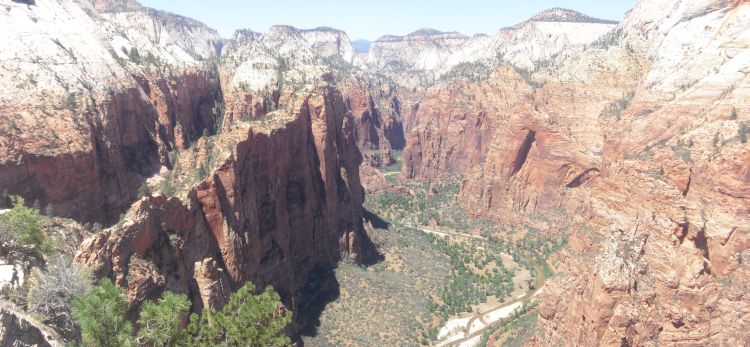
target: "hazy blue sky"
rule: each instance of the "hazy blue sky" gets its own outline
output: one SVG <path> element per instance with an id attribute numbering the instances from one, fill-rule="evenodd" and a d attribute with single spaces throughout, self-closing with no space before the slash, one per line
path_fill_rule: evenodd
<path id="1" fill-rule="evenodd" d="M 597 18 L 621 20 L 625 13 L 634 6 L 635 0 L 406 0 L 265 0 L 261 1 L 249 0 L 139 0 L 144 5 L 198 19 L 219 31 L 222 36 L 230 37 L 235 29 L 248 28 L 257 31 L 265 31 L 273 24 L 286 24 L 301 28 L 312 28 L 320 26 L 329 26 L 347 31 L 352 39 L 375 39 L 384 34 L 403 35 L 424 27 L 429 27 L 444 31 L 458 31 L 470 35 L 477 33 L 494 33 L 500 28 L 518 23 L 543 10 L 554 7 L 570 8 Z"/>

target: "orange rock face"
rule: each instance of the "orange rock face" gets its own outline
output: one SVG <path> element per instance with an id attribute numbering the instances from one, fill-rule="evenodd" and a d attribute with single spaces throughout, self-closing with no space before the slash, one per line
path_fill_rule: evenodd
<path id="1" fill-rule="evenodd" d="M 532 90 L 511 67 L 502 67 L 495 72 L 490 79 L 477 83 L 461 80 L 443 87 L 436 87 L 426 92 L 426 96 L 408 121 L 411 132 L 408 136 L 407 145 L 404 151 L 404 164 L 402 174 L 411 179 L 430 179 L 465 173 L 467 169 L 478 165 L 484 161 L 493 138 L 504 122 L 515 115 L 528 114 L 528 103 Z"/>
<path id="2" fill-rule="evenodd" d="M 40 206 L 52 205 L 55 214 L 83 221 L 106 223 L 113 221 L 131 205 L 143 180 L 157 172 L 162 163 L 167 165 L 166 152 L 175 148 L 185 148 L 190 141 L 200 137 L 204 129 L 214 130 L 213 109 L 220 96 L 217 79 L 206 72 L 188 73 L 179 77 L 161 78 L 143 77 L 138 79 L 143 85 L 105 96 L 80 95 L 78 104 L 69 109 L 60 108 L 51 110 L 52 114 L 62 118 L 74 118 L 74 121 L 55 129 L 51 145 L 47 138 L 28 136 L 34 132 L 7 136 L 2 140 L 9 146 L 0 148 L 3 154 L 0 164 L 0 185 L 10 193 L 24 196 L 30 201 L 39 201 Z M 17 105 L 5 112 L 8 117 L 32 111 L 32 105 Z M 98 101 L 96 105 L 83 101 L 90 97 Z M 35 124 L 23 123 L 17 127 L 30 128 Z"/>
<path id="3" fill-rule="evenodd" d="M 0 77 L 4 92 L 0 104 L 0 189 L 10 194 L 22 195 L 30 202 L 37 201 L 42 208 L 49 207 L 56 215 L 70 217 L 83 222 L 111 223 L 131 205 L 142 182 L 157 172 L 162 165 L 169 166 L 166 153 L 175 148 L 184 148 L 207 130 L 213 132 L 215 108 L 221 97 L 217 71 L 212 65 L 202 61 L 216 54 L 213 43 L 218 34 L 200 23 L 157 11 L 144 9 L 137 2 L 128 0 L 97 1 L 91 3 L 64 1 L 41 6 L 19 3 L 9 4 L 1 20 L 18 29 L 2 38 L 0 46 L 11 58 L 3 60 L 3 72 Z M 138 40 L 138 45 L 126 40 L 117 45 L 108 41 L 116 30 Z M 169 45 L 194 52 L 172 55 L 159 44 Z M 170 39 L 161 41 L 148 36 L 159 32 Z"/>
<path id="4" fill-rule="evenodd" d="M 539 309 L 538 331 L 530 344 L 570 346 L 742 345 L 749 341 L 747 316 L 750 312 L 745 288 L 750 284 L 747 251 L 750 247 L 749 163 L 746 137 L 747 77 L 733 72 L 749 68 L 732 49 L 711 52 L 722 60 L 686 53 L 678 65 L 665 57 L 675 57 L 675 45 L 693 44 L 694 39 L 683 38 L 684 32 L 716 29 L 700 38 L 702 46 L 736 45 L 747 26 L 735 20 L 748 14 L 746 5 L 731 4 L 719 14 L 703 4 L 678 13 L 653 12 L 655 8 L 672 9 L 675 1 L 642 1 L 621 27 L 620 38 L 608 47 L 563 54 L 524 81 L 512 71 L 497 70 L 484 82 L 459 81 L 431 92 L 420 105 L 405 151 L 404 176 L 418 179 L 459 175 L 465 178 L 459 198 L 471 213 L 511 223 L 532 215 L 568 217 L 570 248 L 556 258 L 556 276 L 546 284 Z M 680 28 L 668 29 L 659 21 L 680 16 L 702 17 L 710 26 L 687 20 Z M 466 120 L 472 116 L 489 124 L 487 131 Z M 669 39 L 655 39 L 655 31 Z"/>

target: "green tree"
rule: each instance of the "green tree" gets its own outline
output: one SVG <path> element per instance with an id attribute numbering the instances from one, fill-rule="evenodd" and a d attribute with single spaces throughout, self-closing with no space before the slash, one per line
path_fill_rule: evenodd
<path id="1" fill-rule="evenodd" d="M 230 296 L 229 303 L 224 306 L 222 310 L 216 311 L 207 308 L 201 316 L 192 315 L 188 330 L 189 335 L 184 345 L 189 346 L 282 346 L 291 346 L 291 340 L 284 332 L 285 327 L 292 321 L 292 313 L 281 306 L 279 295 L 269 285 L 260 295 L 253 295 L 255 288 L 251 282 Z"/>
<path id="2" fill-rule="evenodd" d="M 141 310 L 138 322 L 140 329 L 138 333 L 138 343 L 150 346 L 172 346 L 185 337 L 185 333 L 180 326 L 181 322 L 187 317 L 190 307 L 190 303 L 186 295 L 169 292 L 165 292 L 157 303 L 152 301 L 145 302 Z"/>
<path id="3" fill-rule="evenodd" d="M 52 203 L 49 203 L 46 207 L 44 212 L 45 216 L 49 217 L 53 217 L 54 215 L 54 208 Z"/>
<path id="4" fill-rule="evenodd" d="M 49 240 L 42 231 L 41 215 L 38 210 L 31 208 L 25 206 L 25 202 L 23 198 L 19 196 L 11 196 L 13 207 L 10 211 L 4 214 L 0 215 L 1 222 L 9 229 L 10 237 L 22 245 L 27 246 L 32 246 L 43 253 L 49 252 L 51 246 Z"/>
<path id="5" fill-rule="evenodd" d="M 136 63 L 140 63 L 140 59 L 141 59 L 140 55 L 137 49 L 138 48 L 132 47 L 128 53 L 128 56 L 130 60 Z"/>
<path id="6" fill-rule="evenodd" d="M 73 317 L 81 328 L 82 346 L 104 347 L 136 346 L 135 341 L 131 335 L 132 331 L 132 326 L 125 318 L 128 302 L 123 290 L 107 278 L 103 278 L 93 289 L 89 295 L 80 296 L 73 301 L 72 308 Z"/>

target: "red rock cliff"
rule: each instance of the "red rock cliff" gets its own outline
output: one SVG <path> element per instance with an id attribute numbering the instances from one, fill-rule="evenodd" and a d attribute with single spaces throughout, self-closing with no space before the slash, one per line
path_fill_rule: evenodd
<path id="1" fill-rule="evenodd" d="M 125 223 L 86 241 L 76 257 L 77 261 L 98 267 L 102 276 L 114 277 L 117 283 L 126 287 L 133 309 L 145 299 L 158 297 L 165 289 L 188 293 L 198 307 L 221 307 L 231 292 L 250 280 L 260 287 L 271 285 L 282 295 L 283 300 L 295 313 L 297 329 L 305 324 L 305 312 L 318 294 L 315 285 L 326 285 L 316 276 L 332 268 L 339 259 L 346 258 L 362 261 L 373 256 L 373 248 L 362 226 L 363 193 L 358 172 L 361 159 L 353 134 L 352 121 L 341 96 L 333 87 L 320 87 L 304 96 L 293 96 L 291 100 L 284 100 L 285 108 L 267 115 L 269 124 L 259 120 L 237 124 L 232 132 L 221 137 L 240 137 L 228 158 L 187 194 L 187 202 L 163 197 L 143 198 L 129 211 Z"/>
<path id="2" fill-rule="evenodd" d="M 217 74 L 212 64 L 199 61 L 216 53 L 211 44 L 215 32 L 192 23 L 174 23 L 167 14 L 151 10 L 131 9 L 125 14 L 115 12 L 100 16 L 84 3 L 42 1 L 34 6 L 12 3 L 2 15 L 2 20 L 15 28 L 2 38 L 0 45 L 11 58 L 2 62 L 6 72 L 0 76 L 5 91 L 0 102 L 0 187 L 9 194 L 23 195 L 30 202 L 37 200 L 42 208 L 49 206 L 56 215 L 72 217 L 80 221 L 107 223 L 115 221 L 132 203 L 142 182 L 168 163 L 166 153 L 176 147 L 183 148 L 206 130 L 214 131 L 214 106 L 221 98 Z M 201 50 L 180 40 L 186 26 L 193 26 L 194 34 L 189 40 L 205 35 Z M 200 53 L 178 59 L 171 53 L 182 48 L 191 47 Z M 156 40 L 148 30 L 171 33 L 173 42 Z M 131 40 L 106 41 L 122 30 L 129 30 Z"/>

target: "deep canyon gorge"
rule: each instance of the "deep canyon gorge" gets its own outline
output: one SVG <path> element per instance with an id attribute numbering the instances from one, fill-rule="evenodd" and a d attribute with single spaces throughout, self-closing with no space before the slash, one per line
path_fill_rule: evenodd
<path id="1" fill-rule="evenodd" d="M 556 7 L 494 34 L 471 36 L 425 28 L 405 36 L 383 35 L 365 51 L 355 48 L 345 31 L 324 27 L 306 30 L 278 24 L 264 33 L 238 29 L 230 39 L 196 20 L 142 6 L 134 0 L 0 0 L 0 209 L 11 209 L 10 196 L 19 196 L 46 213 L 45 232 L 56 239 L 60 254 L 125 289 L 128 319 L 134 322 L 144 303 L 168 291 L 187 295 L 193 312 L 226 306 L 231 294 L 250 281 L 259 289 L 271 284 L 294 317 L 286 332 L 297 345 L 498 345 L 512 340 L 527 346 L 741 346 L 750 343 L 750 144 L 750 0 L 639 0 L 620 23 Z M 17 297 L 33 276 L 43 276 L 50 256 L 33 255 L 0 237 L 0 346 L 58 346 L 67 341 L 41 317 L 28 314 Z M 455 291 L 471 292 L 456 300 Z"/>

